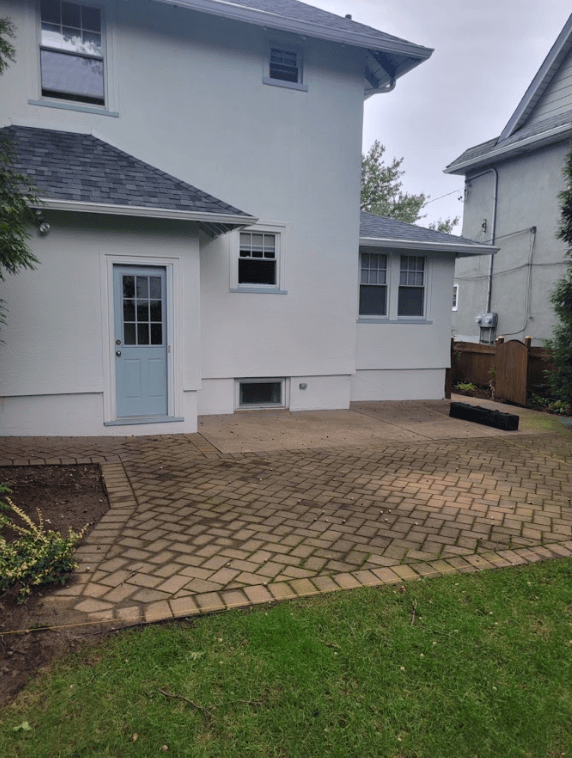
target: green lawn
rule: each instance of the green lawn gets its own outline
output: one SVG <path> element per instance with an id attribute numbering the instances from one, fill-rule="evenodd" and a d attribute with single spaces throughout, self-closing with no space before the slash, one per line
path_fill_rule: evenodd
<path id="1" fill-rule="evenodd" d="M 524 568 L 474 574 L 357 591 L 127 631 L 53 665 L 0 714 L 0 756 L 40 758 L 143 757 L 161 755 L 165 745 L 168 755 L 211 758 L 461 758 L 572 757 L 572 560 L 558 560 Z M 412 609 L 416 601 L 415 621 L 412 626 Z M 14 730 L 27 721 L 30 728 Z"/>

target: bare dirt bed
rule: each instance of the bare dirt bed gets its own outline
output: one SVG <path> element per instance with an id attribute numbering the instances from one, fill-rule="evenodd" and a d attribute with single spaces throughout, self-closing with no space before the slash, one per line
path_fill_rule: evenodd
<path id="1" fill-rule="evenodd" d="M 11 500 L 27 514 L 37 521 L 37 507 L 42 512 L 46 529 L 67 532 L 68 527 L 78 532 L 85 524 L 95 525 L 109 507 L 99 467 L 95 465 L 61 466 L 0 467 L 0 481 L 12 489 Z M 0 594 L 0 705 L 15 695 L 39 667 L 45 665 L 54 657 L 76 648 L 82 640 L 98 638 L 92 629 L 89 636 L 82 630 L 38 631 L 25 634 L 1 634 L 17 630 L 28 629 L 37 616 L 35 612 L 41 599 L 52 591 L 49 585 L 36 591 L 24 604 L 16 603 L 16 590 Z M 10 534 L 5 533 L 6 538 L 10 540 Z"/>

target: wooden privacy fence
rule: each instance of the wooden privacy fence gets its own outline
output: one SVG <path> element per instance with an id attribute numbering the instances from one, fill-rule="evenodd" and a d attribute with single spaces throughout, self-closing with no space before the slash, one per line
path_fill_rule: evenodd
<path id="1" fill-rule="evenodd" d="M 478 386 L 489 385 L 494 388 L 494 396 L 496 400 L 503 400 L 521 405 L 526 405 L 528 393 L 541 390 L 547 384 L 545 372 L 555 370 L 555 366 L 551 361 L 551 355 L 542 347 L 531 347 L 531 337 L 526 337 L 524 341 L 512 340 L 505 342 L 503 337 L 499 337 L 493 345 L 451 341 L 451 368 L 446 372 L 445 397 L 450 398 L 453 387 L 459 383 L 471 383 Z"/>

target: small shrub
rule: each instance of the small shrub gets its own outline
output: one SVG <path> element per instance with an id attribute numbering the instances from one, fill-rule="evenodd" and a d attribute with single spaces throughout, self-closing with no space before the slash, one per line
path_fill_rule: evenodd
<path id="1" fill-rule="evenodd" d="M 489 369 L 488 374 L 494 379 L 496 376 L 497 371 L 495 365 L 492 365 Z"/>
<path id="2" fill-rule="evenodd" d="M 30 593 L 32 587 L 57 582 L 64 583 L 67 576 L 76 566 L 73 554 L 75 547 L 84 535 L 88 525 L 77 533 L 69 529 L 67 537 L 58 532 L 45 530 L 42 515 L 38 508 L 38 520 L 37 524 L 7 497 L 5 502 L 0 501 L 0 531 L 6 527 L 19 535 L 15 540 L 8 542 L 0 533 L 0 591 L 5 591 L 17 585 L 19 589 L 18 594 L 18 602 L 23 602 Z M 0 493 L 10 493 L 9 489 L 0 483 Z M 14 515 L 20 520 L 21 524 L 14 520 Z"/>
<path id="3" fill-rule="evenodd" d="M 477 386 L 470 382 L 466 382 L 468 383 L 458 383 L 455 385 L 455 389 L 462 391 L 475 391 Z"/>

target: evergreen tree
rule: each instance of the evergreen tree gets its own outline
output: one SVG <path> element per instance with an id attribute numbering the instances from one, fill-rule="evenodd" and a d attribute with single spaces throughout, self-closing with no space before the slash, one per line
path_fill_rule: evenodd
<path id="1" fill-rule="evenodd" d="M 430 198 L 424 194 L 410 194 L 403 191 L 401 179 L 405 172 L 401 168 L 404 158 L 396 159 L 395 157 L 389 165 L 384 162 L 385 146 L 376 140 L 366 155 L 362 156 L 361 209 L 379 215 L 393 218 L 410 223 L 414 223 L 422 217 L 421 212 Z M 429 228 L 444 232 L 451 233 L 452 229 L 460 221 L 457 217 L 453 219 L 440 220 L 436 223 L 429 224 Z"/>
<path id="2" fill-rule="evenodd" d="M 20 174 L 13 169 L 15 161 L 15 150 L 13 141 L 3 133 L 0 137 L 0 282 L 5 281 L 5 274 L 14 274 L 23 269 L 33 269 L 38 262 L 27 246 L 27 242 L 30 237 L 30 226 L 35 218 L 30 206 L 38 202 L 34 187 L 27 177 Z M 9 19 L 0 19 L 0 75 L 15 58 L 15 50 L 10 41 L 15 37 L 15 27 Z M 0 324 L 5 323 L 5 314 L 4 301 L 0 299 Z"/>
<path id="3" fill-rule="evenodd" d="M 568 260 L 566 273 L 556 284 L 550 295 L 550 299 L 557 319 L 551 339 L 545 342 L 546 346 L 553 354 L 553 359 L 558 369 L 549 375 L 549 382 L 551 390 L 558 399 L 572 405 L 572 145 L 565 160 L 564 174 L 566 185 L 564 190 L 560 193 L 561 221 L 557 236 L 566 243 L 567 249 L 565 254 Z"/>

